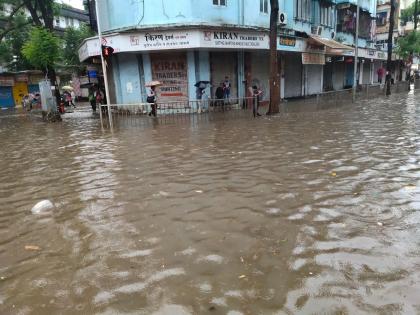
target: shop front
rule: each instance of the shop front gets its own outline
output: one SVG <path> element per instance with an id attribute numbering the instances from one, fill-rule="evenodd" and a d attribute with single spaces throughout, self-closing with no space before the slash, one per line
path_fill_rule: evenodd
<path id="1" fill-rule="evenodd" d="M 229 52 L 211 51 L 210 54 L 210 64 L 211 92 L 212 98 L 215 98 L 216 90 L 218 87 L 226 81 L 228 81 L 230 85 L 230 98 L 233 99 L 238 98 L 238 52 Z"/>
<path id="2" fill-rule="evenodd" d="M 153 53 L 150 55 L 152 72 L 152 80 L 161 82 L 162 84 L 156 91 L 159 102 L 168 103 L 176 101 L 184 102 L 189 100 L 188 81 L 188 70 L 187 57 L 185 52 L 177 52 L 175 53 Z"/>

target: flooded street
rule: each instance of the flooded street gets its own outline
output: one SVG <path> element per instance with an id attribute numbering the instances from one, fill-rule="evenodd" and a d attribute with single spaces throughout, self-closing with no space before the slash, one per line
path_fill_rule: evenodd
<path id="1" fill-rule="evenodd" d="M 324 110 L 296 112 L 253 120 L 251 113 L 215 114 L 208 119 L 193 120 L 188 117 L 170 122 L 158 121 L 143 127 L 123 124 L 113 132 L 101 131 L 99 120 L 90 118 L 90 112 L 66 116 L 61 124 L 46 124 L 19 114 L 0 113 L 1 168 L 0 176 L 0 314 L 345 314 L 420 314 L 420 104 L 418 96 L 399 94 L 388 99 L 378 99 Z M 34 214 L 32 208 L 41 200 L 51 200 L 55 208 Z"/>

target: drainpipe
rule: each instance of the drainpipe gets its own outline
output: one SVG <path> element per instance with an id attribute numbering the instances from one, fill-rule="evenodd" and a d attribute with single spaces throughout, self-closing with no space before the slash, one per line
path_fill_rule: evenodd
<path id="1" fill-rule="evenodd" d="M 238 0 L 238 24 L 242 26 L 244 25 L 244 0 Z"/>

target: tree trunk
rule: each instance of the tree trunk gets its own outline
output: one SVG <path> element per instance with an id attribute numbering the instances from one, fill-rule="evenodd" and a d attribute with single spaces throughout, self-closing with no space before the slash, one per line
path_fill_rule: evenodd
<path id="1" fill-rule="evenodd" d="M 61 99 L 61 98 L 57 82 L 56 72 L 55 72 L 54 68 L 50 68 L 48 71 L 48 77 L 50 81 L 52 87 L 54 87 L 54 93 L 53 93 L 56 99 L 57 106 L 59 106 Z"/>
<path id="2" fill-rule="evenodd" d="M 277 44 L 277 28 L 279 12 L 279 7 L 278 0 L 270 0 L 271 11 L 270 16 L 270 101 L 269 106 L 268 115 L 274 114 L 279 112 L 280 94 L 280 78 L 278 65 Z"/>
<path id="3" fill-rule="evenodd" d="M 395 0 L 391 0 L 391 4 L 390 19 L 389 23 L 388 44 L 388 48 L 387 65 L 386 86 L 386 94 L 387 96 L 391 94 L 391 64 L 392 60 L 393 40 L 393 36 L 395 20 L 394 15 L 395 17 Z"/>
<path id="4" fill-rule="evenodd" d="M 24 0 L 25 7 L 27 8 L 30 14 L 34 24 L 39 27 L 40 27 L 43 25 L 39 16 L 38 15 L 37 11 L 37 7 L 33 5 L 33 4 L 31 0 Z M 36 6 L 36 3 L 35 4 Z"/>

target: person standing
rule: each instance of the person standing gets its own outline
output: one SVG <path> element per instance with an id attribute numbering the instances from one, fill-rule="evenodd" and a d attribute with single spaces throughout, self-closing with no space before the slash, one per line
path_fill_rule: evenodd
<path id="1" fill-rule="evenodd" d="M 260 96 L 262 95 L 262 91 L 255 85 L 252 87 L 253 91 L 253 113 L 254 117 L 259 116 L 261 116 L 258 111 L 259 110 L 260 100 Z"/>
<path id="2" fill-rule="evenodd" d="M 219 86 L 217 88 L 215 93 L 216 101 L 216 106 L 221 106 L 223 105 L 224 91 L 224 84 L 222 81 Z"/>
<path id="3" fill-rule="evenodd" d="M 93 112 L 96 112 L 96 99 L 95 94 L 93 90 L 94 89 L 89 89 L 89 93 L 88 98 Z"/>
<path id="4" fill-rule="evenodd" d="M 95 93 L 95 97 L 96 101 L 97 104 L 101 105 L 103 104 L 104 96 L 103 92 L 101 91 L 99 87 L 98 87 Z"/>
<path id="5" fill-rule="evenodd" d="M 147 96 L 147 103 L 151 104 L 151 110 L 148 115 L 151 116 L 153 115 L 155 118 L 157 115 L 157 103 L 156 105 L 157 100 L 156 91 L 155 92 L 156 87 L 155 86 L 151 86 L 149 92 Z"/>
<path id="6" fill-rule="evenodd" d="M 378 78 L 378 82 L 381 84 L 382 84 L 383 77 L 385 73 L 385 71 L 383 67 L 381 66 L 377 71 Z"/>
<path id="7" fill-rule="evenodd" d="M 223 83 L 224 94 L 224 98 L 225 100 L 229 100 L 230 96 L 231 86 L 231 82 L 230 84 L 229 77 L 227 76 L 225 76 L 225 81 Z"/>
<path id="8" fill-rule="evenodd" d="M 70 92 L 71 98 L 71 103 L 74 108 L 76 108 L 76 95 L 74 91 L 73 90 Z"/>

